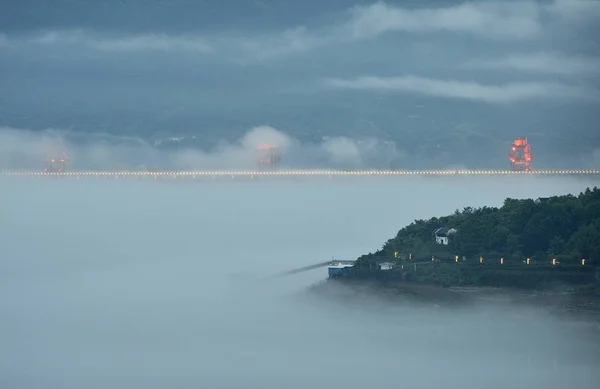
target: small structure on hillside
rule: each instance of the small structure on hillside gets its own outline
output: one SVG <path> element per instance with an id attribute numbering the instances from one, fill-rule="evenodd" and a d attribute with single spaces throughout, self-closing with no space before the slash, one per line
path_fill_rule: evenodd
<path id="1" fill-rule="evenodd" d="M 379 270 L 392 270 L 394 266 L 394 264 L 390 262 L 383 262 L 378 264 Z"/>
<path id="2" fill-rule="evenodd" d="M 437 229 L 434 232 L 435 240 L 437 244 L 448 245 L 449 243 L 449 239 L 451 235 L 457 232 L 457 230 L 453 228 L 442 227 Z"/>
<path id="3" fill-rule="evenodd" d="M 332 263 L 328 268 L 328 272 L 329 278 L 337 278 L 349 275 L 353 268 L 353 264 L 345 263 L 337 262 L 339 263 Z"/>

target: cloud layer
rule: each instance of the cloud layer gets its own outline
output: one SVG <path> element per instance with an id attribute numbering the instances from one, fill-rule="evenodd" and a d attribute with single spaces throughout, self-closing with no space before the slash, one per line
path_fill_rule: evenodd
<path id="1" fill-rule="evenodd" d="M 342 31 L 349 32 L 351 37 L 355 39 L 372 38 L 387 32 L 416 32 L 420 33 L 433 32 L 454 32 L 472 34 L 484 37 L 498 37 L 511 39 L 536 36 L 542 28 L 539 20 L 540 10 L 536 4 L 525 2 L 484 2 L 477 3 L 473 2 L 465 3 L 453 6 L 430 9 L 417 9 L 411 10 L 393 6 L 382 2 L 378 2 L 372 5 L 353 8 L 351 19 L 342 26 Z"/>
<path id="2" fill-rule="evenodd" d="M 212 46 L 201 37 L 192 35 L 175 36 L 162 33 L 137 35 L 117 35 L 105 36 L 101 34 L 83 30 L 74 30 L 70 31 L 54 31 L 37 33 L 30 36 L 9 38 L 5 34 L 0 39 L 0 47 L 11 48 L 23 48 L 29 46 L 53 47 L 58 46 L 78 46 L 96 50 L 112 52 L 165 51 L 187 51 L 205 53 L 212 52 Z"/>
<path id="3" fill-rule="evenodd" d="M 356 90 L 387 92 L 411 92 L 431 96 L 463 99 L 493 103 L 505 103 L 520 102 L 535 99 L 550 99 L 554 100 L 573 99 L 581 99 L 597 101 L 600 95 L 596 90 L 556 83 L 546 82 L 533 82 L 511 83 L 500 85 L 492 85 L 451 80 L 430 79 L 410 75 L 399 77 L 387 77 L 365 76 L 352 79 L 328 79 L 324 81 L 325 85 L 332 88 Z"/>
<path id="4" fill-rule="evenodd" d="M 306 51 L 323 45 L 372 39 L 386 33 L 459 33 L 485 38 L 516 40 L 539 38 L 542 33 L 551 29 L 553 24 L 544 25 L 544 17 L 554 18 L 554 22 L 566 22 L 593 23 L 600 20 L 600 7 L 597 2 L 584 0 L 556 0 L 548 6 L 532 1 L 501 2 L 497 1 L 466 2 L 448 6 L 431 8 L 404 8 L 379 1 L 369 5 L 357 6 L 345 11 L 345 18 L 339 22 L 318 27 L 295 26 L 280 32 L 261 33 L 248 35 L 239 33 L 190 33 L 177 35 L 161 33 L 138 35 L 134 34 L 103 36 L 98 32 L 82 30 L 44 31 L 26 35 L 1 35 L 0 45 L 16 47 L 33 44 L 42 45 L 80 44 L 86 47 L 101 50 L 178 50 L 208 52 L 217 51 L 227 52 L 232 48 L 256 54 L 261 58 Z"/>
<path id="5" fill-rule="evenodd" d="M 107 135 L 86 136 L 82 141 L 73 141 L 74 135 L 66 131 L 51 130 L 41 133 L 19 129 L 0 127 L 0 170 L 30 170 L 39 171 L 43 169 L 46 158 L 66 152 L 69 158 L 69 170 L 106 170 L 158 168 L 162 170 L 257 170 L 258 147 L 265 144 L 276 145 L 283 157 L 282 166 L 293 168 L 361 168 L 377 166 L 368 164 L 379 163 L 380 169 L 389 167 L 380 164 L 394 158 L 393 149 L 372 139 L 353 139 L 346 137 L 332 137 L 317 143 L 303 143 L 291 136 L 270 126 L 259 126 L 249 130 L 235 142 L 222 141 L 210 151 L 201 151 L 192 147 L 186 147 L 185 138 L 164 139 L 161 143 L 169 143 L 173 148 L 159 148 L 139 138 L 118 137 Z"/>
<path id="6" fill-rule="evenodd" d="M 438 127 L 455 128 L 469 121 L 486 138 L 504 138 L 490 133 L 501 128 L 542 128 L 548 131 L 576 131 L 584 143 L 597 141 L 588 133 L 597 116 L 587 103 L 598 102 L 600 58 L 600 19 L 598 1 L 475 1 L 364 2 L 352 7 L 340 1 L 322 2 L 308 1 L 290 19 L 284 11 L 274 23 L 252 24 L 237 23 L 239 12 L 219 5 L 209 11 L 216 16 L 213 24 L 179 26 L 171 16 L 158 20 L 154 29 L 139 21 L 147 16 L 136 13 L 136 5 L 111 2 L 105 14 L 80 19 L 64 6 L 55 12 L 69 16 L 68 21 L 44 23 L 44 14 L 30 1 L 31 18 L 26 25 L 40 28 L 0 28 L 0 125 L 41 130 L 48 127 L 71 128 L 81 132 L 106 132 L 129 135 L 151 142 L 159 131 L 162 138 L 208 134 L 206 143 L 228 138 L 230 144 L 237 142 L 244 130 L 264 123 L 293 132 L 295 137 L 317 142 L 323 136 L 345 135 L 357 140 L 353 128 L 370 136 L 405 142 L 409 131 L 439 133 Z M 352 158 L 354 145 L 339 141 L 344 150 L 332 160 L 344 161 Z M 517 110 L 524 101 L 553 112 L 533 116 L 532 110 Z M 498 125 L 497 114 L 508 105 L 514 110 Z M 485 113 L 471 109 L 472 102 L 484 102 L 490 110 Z M 122 9 L 131 13 L 133 19 L 124 26 Z M 377 122 L 378 128 L 363 125 L 368 122 Z M 387 92 L 383 102 L 377 92 Z M 192 12 L 180 6 L 178 13 Z M 412 98 L 421 100 L 415 109 Z M 193 12 L 202 12 L 202 6 L 196 6 Z M 458 105 L 462 115 L 454 115 Z"/>

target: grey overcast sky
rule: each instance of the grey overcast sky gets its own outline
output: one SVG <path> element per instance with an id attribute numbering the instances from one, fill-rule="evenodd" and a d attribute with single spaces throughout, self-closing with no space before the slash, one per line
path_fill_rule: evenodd
<path id="1" fill-rule="evenodd" d="M 600 132 L 597 124 L 600 117 L 600 0 L 515 1 L 340 1 L 227 0 L 211 1 L 165 0 L 45 1 L 40 0 L 2 1 L 0 8 L 0 126 L 23 130 L 54 128 L 151 138 L 189 134 L 210 138 L 237 138 L 253 126 L 268 125 L 303 139 L 319 139 L 324 135 L 365 135 L 407 141 L 407 151 L 419 142 L 444 143 L 440 131 L 452 136 L 457 127 L 476 129 L 482 146 L 498 143 L 498 150 L 514 136 L 527 135 L 536 139 L 541 158 L 567 146 L 572 155 L 577 149 L 591 159 L 600 146 Z"/>

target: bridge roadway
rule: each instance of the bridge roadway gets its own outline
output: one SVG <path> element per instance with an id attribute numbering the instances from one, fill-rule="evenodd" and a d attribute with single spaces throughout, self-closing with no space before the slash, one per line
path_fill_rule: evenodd
<path id="1" fill-rule="evenodd" d="M 369 176 L 518 176 L 600 176 L 600 169 L 579 169 L 575 170 L 540 170 L 522 171 L 500 170 L 292 170 L 270 171 L 138 171 L 72 171 L 57 173 L 49 173 L 33 171 L 0 171 L 0 176 L 5 177 L 63 177 L 82 178 L 86 177 L 105 178 L 184 178 L 189 179 L 227 177 L 234 178 L 283 177 L 294 177 Z"/>

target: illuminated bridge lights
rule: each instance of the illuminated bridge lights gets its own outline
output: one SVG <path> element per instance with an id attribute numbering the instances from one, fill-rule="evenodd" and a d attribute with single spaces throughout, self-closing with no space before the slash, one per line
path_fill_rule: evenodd
<path id="1" fill-rule="evenodd" d="M 73 177 L 86 177 L 90 176 L 99 177 L 155 177 L 191 178 L 204 177 L 247 177 L 251 178 L 260 177 L 330 176 L 447 176 L 451 175 L 472 176 L 497 176 L 520 175 L 600 175 L 600 170 L 595 169 L 545 170 L 516 171 L 510 170 L 475 170 L 462 169 L 458 170 L 295 170 L 273 171 L 121 171 L 117 172 L 103 171 L 44 172 L 30 172 L 8 171 L 0 172 L 0 176 Z"/>

